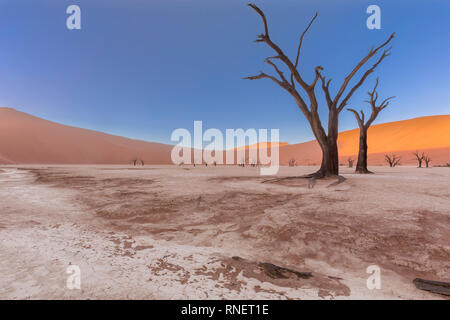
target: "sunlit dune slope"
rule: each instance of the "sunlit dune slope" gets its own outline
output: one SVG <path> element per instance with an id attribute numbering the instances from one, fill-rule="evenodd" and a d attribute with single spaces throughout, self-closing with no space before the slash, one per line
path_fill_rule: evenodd
<path id="1" fill-rule="evenodd" d="M 402 157 L 401 164 L 414 164 L 415 162 L 412 152 L 417 150 L 429 154 L 433 161 L 433 164 L 444 164 L 450 161 L 450 115 L 444 115 L 440 116 L 430 116 L 370 126 L 368 134 L 368 155 L 369 164 L 376 165 L 384 163 L 384 154 L 389 153 L 396 153 Z M 316 141 L 280 147 L 280 160 L 282 164 L 287 164 L 290 158 L 296 159 L 298 164 L 319 164 L 321 159 L 321 152 L 319 146 Z M 342 164 L 350 157 L 356 158 L 358 152 L 359 142 L 359 129 L 354 129 L 349 131 L 341 132 L 338 139 L 339 153 Z"/>
<path id="2" fill-rule="evenodd" d="M 286 146 L 289 144 L 285 142 L 277 142 L 279 143 L 273 142 L 261 142 L 254 144 L 235 148 L 234 150 L 238 151 L 241 150 L 255 149 L 264 148 L 270 148 L 273 146 L 275 147 L 277 144 L 279 148 L 280 147 Z"/>
<path id="3" fill-rule="evenodd" d="M 49 121 L 9 108 L 0 108 L 0 164 L 129 164 L 134 159 L 143 160 L 145 164 L 171 164 L 171 153 L 173 146 L 130 139 L 89 130 L 64 125 Z M 402 157 L 401 164 L 415 164 L 412 153 L 416 150 L 427 153 L 432 159 L 434 165 L 450 163 L 450 114 L 441 116 L 431 116 L 382 124 L 372 126 L 369 130 L 368 140 L 369 150 L 369 165 L 384 165 L 384 153 L 396 153 Z M 316 141 L 291 145 L 279 142 L 280 160 L 281 165 L 287 165 L 292 158 L 299 165 L 319 165 L 321 160 L 321 151 Z M 359 136 L 359 129 L 341 132 L 338 141 L 340 157 L 340 162 L 344 165 L 349 157 L 355 158 L 358 150 Z M 239 162 L 242 158 L 236 151 L 244 151 L 248 163 L 250 150 L 258 149 L 260 145 L 252 145 L 235 149 L 235 161 Z"/>
<path id="4" fill-rule="evenodd" d="M 368 133 L 368 137 L 369 153 L 397 152 L 401 151 L 442 148 L 446 148 L 450 147 L 450 115 L 445 115 L 441 116 L 430 116 L 401 121 L 393 122 L 370 126 Z M 358 151 L 359 129 L 340 133 L 338 141 L 341 155 L 343 156 L 355 154 Z"/>
<path id="5" fill-rule="evenodd" d="M 0 108 L 0 163 L 7 164 L 123 164 L 129 163 L 135 158 L 142 160 L 147 164 L 171 163 L 170 156 L 171 146 L 162 144 L 145 142 L 74 127 L 63 125 L 32 116 L 28 114 L 9 108 Z"/>

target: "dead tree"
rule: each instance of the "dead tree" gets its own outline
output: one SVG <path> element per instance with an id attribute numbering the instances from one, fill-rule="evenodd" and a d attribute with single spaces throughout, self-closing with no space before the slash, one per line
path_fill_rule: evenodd
<path id="1" fill-rule="evenodd" d="M 431 162 L 431 158 L 427 155 L 424 154 L 423 157 L 424 162 L 425 160 L 426 168 L 429 168 L 429 163 Z"/>
<path id="2" fill-rule="evenodd" d="M 351 168 L 352 168 L 354 163 L 354 159 L 352 158 L 348 158 L 348 167 Z"/>
<path id="3" fill-rule="evenodd" d="M 376 83 L 373 90 L 368 92 L 369 100 L 364 101 L 369 103 L 371 107 L 371 115 L 369 119 L 365 122 L 365 115 L 362 109 L 359 114 L 355 109 L 348 108 L 348 110 L 354 114 L 357 121 L 360 129 L 359 150 L 357 163 L 355 171 L 357 173 L 363 174 L 372 173 L 367 168 L 367 159 L 368 151 L 367 136 L 368 130 L 370 126 L 376 118 L 381 111 L 389 105 L 389 101 L 395 97 L 390 97 L 384 100 L 377 106 L 378 95 L 377 88 L 379 82 L 377 77 Z"/>
<path id="4" fill-rule="evenodd" d="M 422 163 L 424 159 L 425 155 L 426 154 L 422 153 L 421 156 L 418 151 L 414 152 L 413 154 L 416 158 L 416 159 L 418 162 L 418 168 L 421 168 L 422 167 Z"/>
<path id="5" fill-rule="evenodd" d="M 390 155 L 386 154 L 385 155 L 385 161 L 389 163 L 390 167 L 394 167 L 400 164 L 401 157 L 399 157 L 395 154 Z"/>
<path id="6" fill-rule="evenodd" d="M 384 49 L 393 38 L 395 34 L 393 34 L 383 43 L 377 47 L 372 47 L 366 56 L 362 58 L 345 78 L 339 87 L 335 96 L 333 98 L 329 88 L 331 79 L 327 80 L 322 74 L 323 66 L 316 66 L 314 80 L 310 83 L 306 82 L 298 69 L 300 55 L 303 39 L 312 24 L 317 17 L 316 13 L 300 37 L 295 61 L 292 61 L 276 43 L 272 39 L 269 34 L 269 30 L 267 20 L 262 10 L 254 4 L 248 4 L 261 16 L 264 26 L 264 33 L 259 35 L 255 42 L 260 42 L 266 44 L 275 51 L 275 56 L 266 58 L 264 62 L 272 67 L 278 76 L 273 76 L 262 72 L 258 75 L 244 78 L 249 80 L 268 79 L 274 82 L 293 96 L 297 105 L 309 123 L 315 137 L 320 145 L 322 152 L 322 161 L 320 169 L 309 177 L 319 178 L 329 176 L 337 176 L 339 173 L 338 150 L 337 144 L 338 130 L 338 118 L 340 113 L 344 108 L 354 93 L 359 89 L 366 79 L 390 53 L 390 48 Z M 319 115 L 319 103 L 315 91 L 316 86 L 319 81 L 328 107 L 328 128 L 327 132 L 322 125 Z M 362 74 L 361 78 L 350 88 L 348 88 L 350 82 L 364 65 L 382 49 L 384 50 L 376 62 Z M 290 76 L 286 77 L 283 72 L 274 61 L 279 61 L 290 71 Z M 308 96 L 308 100 L 304 100 L 304 96 Z"/>
<path id="7" fill-rule="evenodd" d="M 138 159 L 137 158 L 133 158 L 132 160 L 133 166 L 136 166 Z"/>
<path id="8" fill-rule="evenodd" d="M 293 167 L 296 166 L 296 159 L 292 158 L 289 160 L 289 167 Z"/>

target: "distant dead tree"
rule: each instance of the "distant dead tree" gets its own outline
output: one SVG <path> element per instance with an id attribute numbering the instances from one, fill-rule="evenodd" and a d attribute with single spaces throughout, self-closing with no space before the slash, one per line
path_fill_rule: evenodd
<path id="1" fill-rule="evenodd" d="M 297 163 L 295 158 L 291 158 L 289 161 L 289 167 L 293 167 L 296 166 Z"/>
<path id="2" fill-rule="evenodd" d="M 424 154 L 423 158 L 424 162 L 425 160 L 426 168 L 429 168 L 429 163 L 431 162 L 431 158 L 427 155 Z"/>
<path id="3" fill-rule="evenodd" d="M 142 160 L 140 161 L 142 166 L 146 165 L 144 164 L 144 160 Z"/>
<path id="4" fill-rule="evenodd" d="M 376 118 L 381 111 L 389 105 L 389 101 L 395 97 L 390 97 L 384 100 L 379 104 L 377 106 L 378 94 L 377 89 L 379 82 L 377 77 L 373 90 L 368 92 L 369 100 L 364 101 L 369 103 L 371 107 L 371 115 L 369 119 L 365 122 L 365 115 L 362 109 L 359 114 L 355 109 L 348 108 L 348 110 L 354 114 L 357 121 L 360 129 L 359 150 L 357 163 L 355 171 L 357 173 L 363 174 L 372 173 L 367 168 L 367 155 L 368 151 L 367 136 L 368 130 L 370 126 Z"/>
<path id="5" fill-rule="evenodd" d="M 295 61 L 291 60 L 285 53 L 272 39 L 269 34 L 269 29 L 266 17 L 262 10 L 254 4 L 248 4 L 261 16 L 264 26 L 264 33 L 259 35 L 255 42 L 264 43 L 276 52 L 274 56 L 266 58 L 265 62 L 273 68 L 277 76 L 270 75 L 263 72 L 257 75 L 244 78 L 250 80 L 269 79 L 285 90 L 294 98 L 297 105 L 307 120 L 322 150 L 322 161 L 320 169 L 316 173 L 303 177 L 319 178 L 339 175 L 339 165 L 337 141 L 338 135 L 338 119 L 339 115 L 355 92 L 359 89 L 366 79 L 390 53 L 390 48 L 384 49 L 394 37 L 394 33 L 383 43 L 377 47 L 372 47 L 366 56 L 360 60 L 345 78 L 336 91 L 336 95 L 332 97 L 329 87 L 331 80 L 322 75 L 323 66 L 315 66 L 315 76 L 311 84 L 305 81 L 298 68 L 303 38 L 317 17 L 316 13 L 300 37 Z M 319 117 L 319 101 L 316 95 L 316 86 L 319 81 L 328 109 L 328 129 L 326 132 Z M 351 88 L 347 88 L 351 81 L 360 70 L 373 57 L 377 55 L 381 49 L 382 53 L 374 64 L 364 72 Z M 279 61 L 290 71 L 290 76 L 285 76 L 283 72 L 274 61 Z M 307 96 L 308 100 L 303 99 Z"/>
<path id="6" fill-rule="evenodd" d="M 137 165 L 138 159 L 137 158 L 133 158 L 132 161 L 132 163 L 135 167 Z"/>
<path id="7" fill-rule="evenodd" d="M 348 158 L 348 167 L 351 168 L 352 168 L 354 163 L 354 159 L 352 158 Z"/>
<path id="8" fill-rule="evenodd" d="M 422 163 L 424 159 L 425 155 L 424 153 L 420 154 L 419 155 L 419 151 L 414 152 L 413 154 L 416 158 L 416 159 L 418 162 L 418 168 L 421 168 L 422 167 Z"/>
<path id="9" fill-rule="evenodd" d="M 386 154 L 385 155 L 385 161 L 389 163 L 390 167 L 394 167 L 400 164 L 401 157 L 400 157 L 395 154 L 390 155 Z"/>

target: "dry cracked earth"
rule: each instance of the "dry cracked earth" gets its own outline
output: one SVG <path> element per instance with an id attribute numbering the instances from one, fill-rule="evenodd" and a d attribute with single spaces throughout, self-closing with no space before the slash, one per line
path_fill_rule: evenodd
<path id="1" fill-rule="evenodd" d="M 411 281 L 416 277 L 450 282 L 450 170 L 446 168 L 419 169 L 411 167 L 390 168 L 374 166 L 375 175 L 356 175 L 346 168 L 342 169 L 346 182 L 330 186 L 334 181 L 320 180 L 311 190 L 304 179 L 270 181 L 259 175 L 258 168 L 222 167 L 195 167 L 154 166 L 141 168 L 120 166 L 6 166 L 0 168 L 0 299 L 384 299 L 445 299 L 449 297 L 418 290 Z M 367 289 L 367 266 L 378 265 L 381 271 L 381 289 Z M 81 289 L 70 289 L 67 285 L 67 268 L 72 265 L 80 267 Z M 279 177 L 305 174 L 315 169 L 310 167 L 282 167 Z"/>

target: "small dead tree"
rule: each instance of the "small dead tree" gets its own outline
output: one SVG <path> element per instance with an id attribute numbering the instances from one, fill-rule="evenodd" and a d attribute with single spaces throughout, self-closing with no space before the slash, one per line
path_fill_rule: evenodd
<path id="1" fill-rule="evenodd" d="M 297 162 L 296 164 L 296 159 L 295 158 L 291 158 L 289 161 L 289 167 L 293 167 L 296 166 Z"/>
<path id="2" fill-rule="evenodd" d="M 132 162 L 133 166 L 136 166 L 138 161 L 138 159 L 137 158 L 133 158 L 131 162 Z"/>
<path id="3" fill-rule="evenodd" d="M 354 159 L 352 158 L 348 158 L 348 167 L 351 168 L 352 168 L 354 163 Z"/>
<path id="4" fill-rule="evenodd" d="M 390 155 L 386 154 L 385 153 L 385 157 L 386 163 L 387 161 L 390 166 L 390 167 L 394 167 L 400 164 L 401 157 L 400 157 L 395 154 Z"/>
<path id="5" fill-rule="evenodd" d="M 414 152 L 413 154 L 416 158 L 416 159 L 418 162 L 418 168 L 421 168 L 422 167 L 422 163 L 424 159 L 425 155 L 424 153 L 420 154 L 419 155 L 419 151 Z"/>
<path id="6" fill-rule="evenodd" d="M 317 12 L 300 36 L 295 60 L 291 60 L 286 54 L 273 40 L 269 34 L 269 29 L 266 17 L 262 10 L 254 4 L 248 5 L 256 11 L 263 21 L 264 33 L 260 34 L 254 42 L 264 43 L 275 52 L 274 56 L 266 58 L 265 62 L 273 68 L 277 76 L 271 75 L 261 72 L 257 75 L 244 78 L 249 80 L 268 79 L 272 81 L 288 92 L 294 99 L 297 105 L 307 120 L 322 151 L 322 161 L 320 169 L 315 173 L 304 177 L 319 178 L 339 175 L 339 164 L 337 140 L 338 136 L 338 119 L 341 112 L 355 92 L 359 89 L 366 79 L 390 53 L 390 48 L 383 49 L 389 44 L 394 37 L 394 33 L 383 43 L 376 47 L 372 47 L 366 56 L 362 58 L 343 80 L 342 84 L 338 87 L 333 97 L 330 88 L 331 79 L 327 79 L 321 72 L 325 69 L 321 66 L 316 66 L 314 70 L 315 75 L 312 83 L 307 83 L 299 70 L 300 53 L 304 36 L 308 31 L 317 16 Z M 323 92 L 328 110 L 328 131 L 323 126 L 319 114 L 319 101 L 315 90 L 318 82 Z M 358 72 L 379 52 L 382 52 L 372 66 L 367 69 L 350 88 L 349 85 Z M 287 77 L 276 63 L 278 61 L 291 73 Z"/>
<path id="7" fill-rule="evenodd" d="M 427 155 L 424 154 L 423 156 L 423 160 L 425 161 L 426 168 L 429 168 L 429 163 L 431 162 L 431 158 Z"/>
<path id="8" fill-rule="evenodd" d="M 359 114 L 355 109 L 348 108 L 348 110 L 354 114 L 359 126 L 360 130 L 359 151 L 358 155 L 358 159 L 355 172 L 362 174 L 372 173 L 367 168 L 367 159 L 368 151 L 367 136 L 368 130 L 370 126 L 376 118 L 380 112 L 384 109 L 389 105 L 389 101 L 395 97 L 390 97 L 384 100 L 379 104 L 377 106 L 378 94 L 377 89 L 379 82 L 377 77 L 376 83 L 372 91 L 368 91 L 369 100 L 364 101 L 370 104 L 372 110 L 370 118 L 365 123 L 365 115 L 362 109 Z"/>

